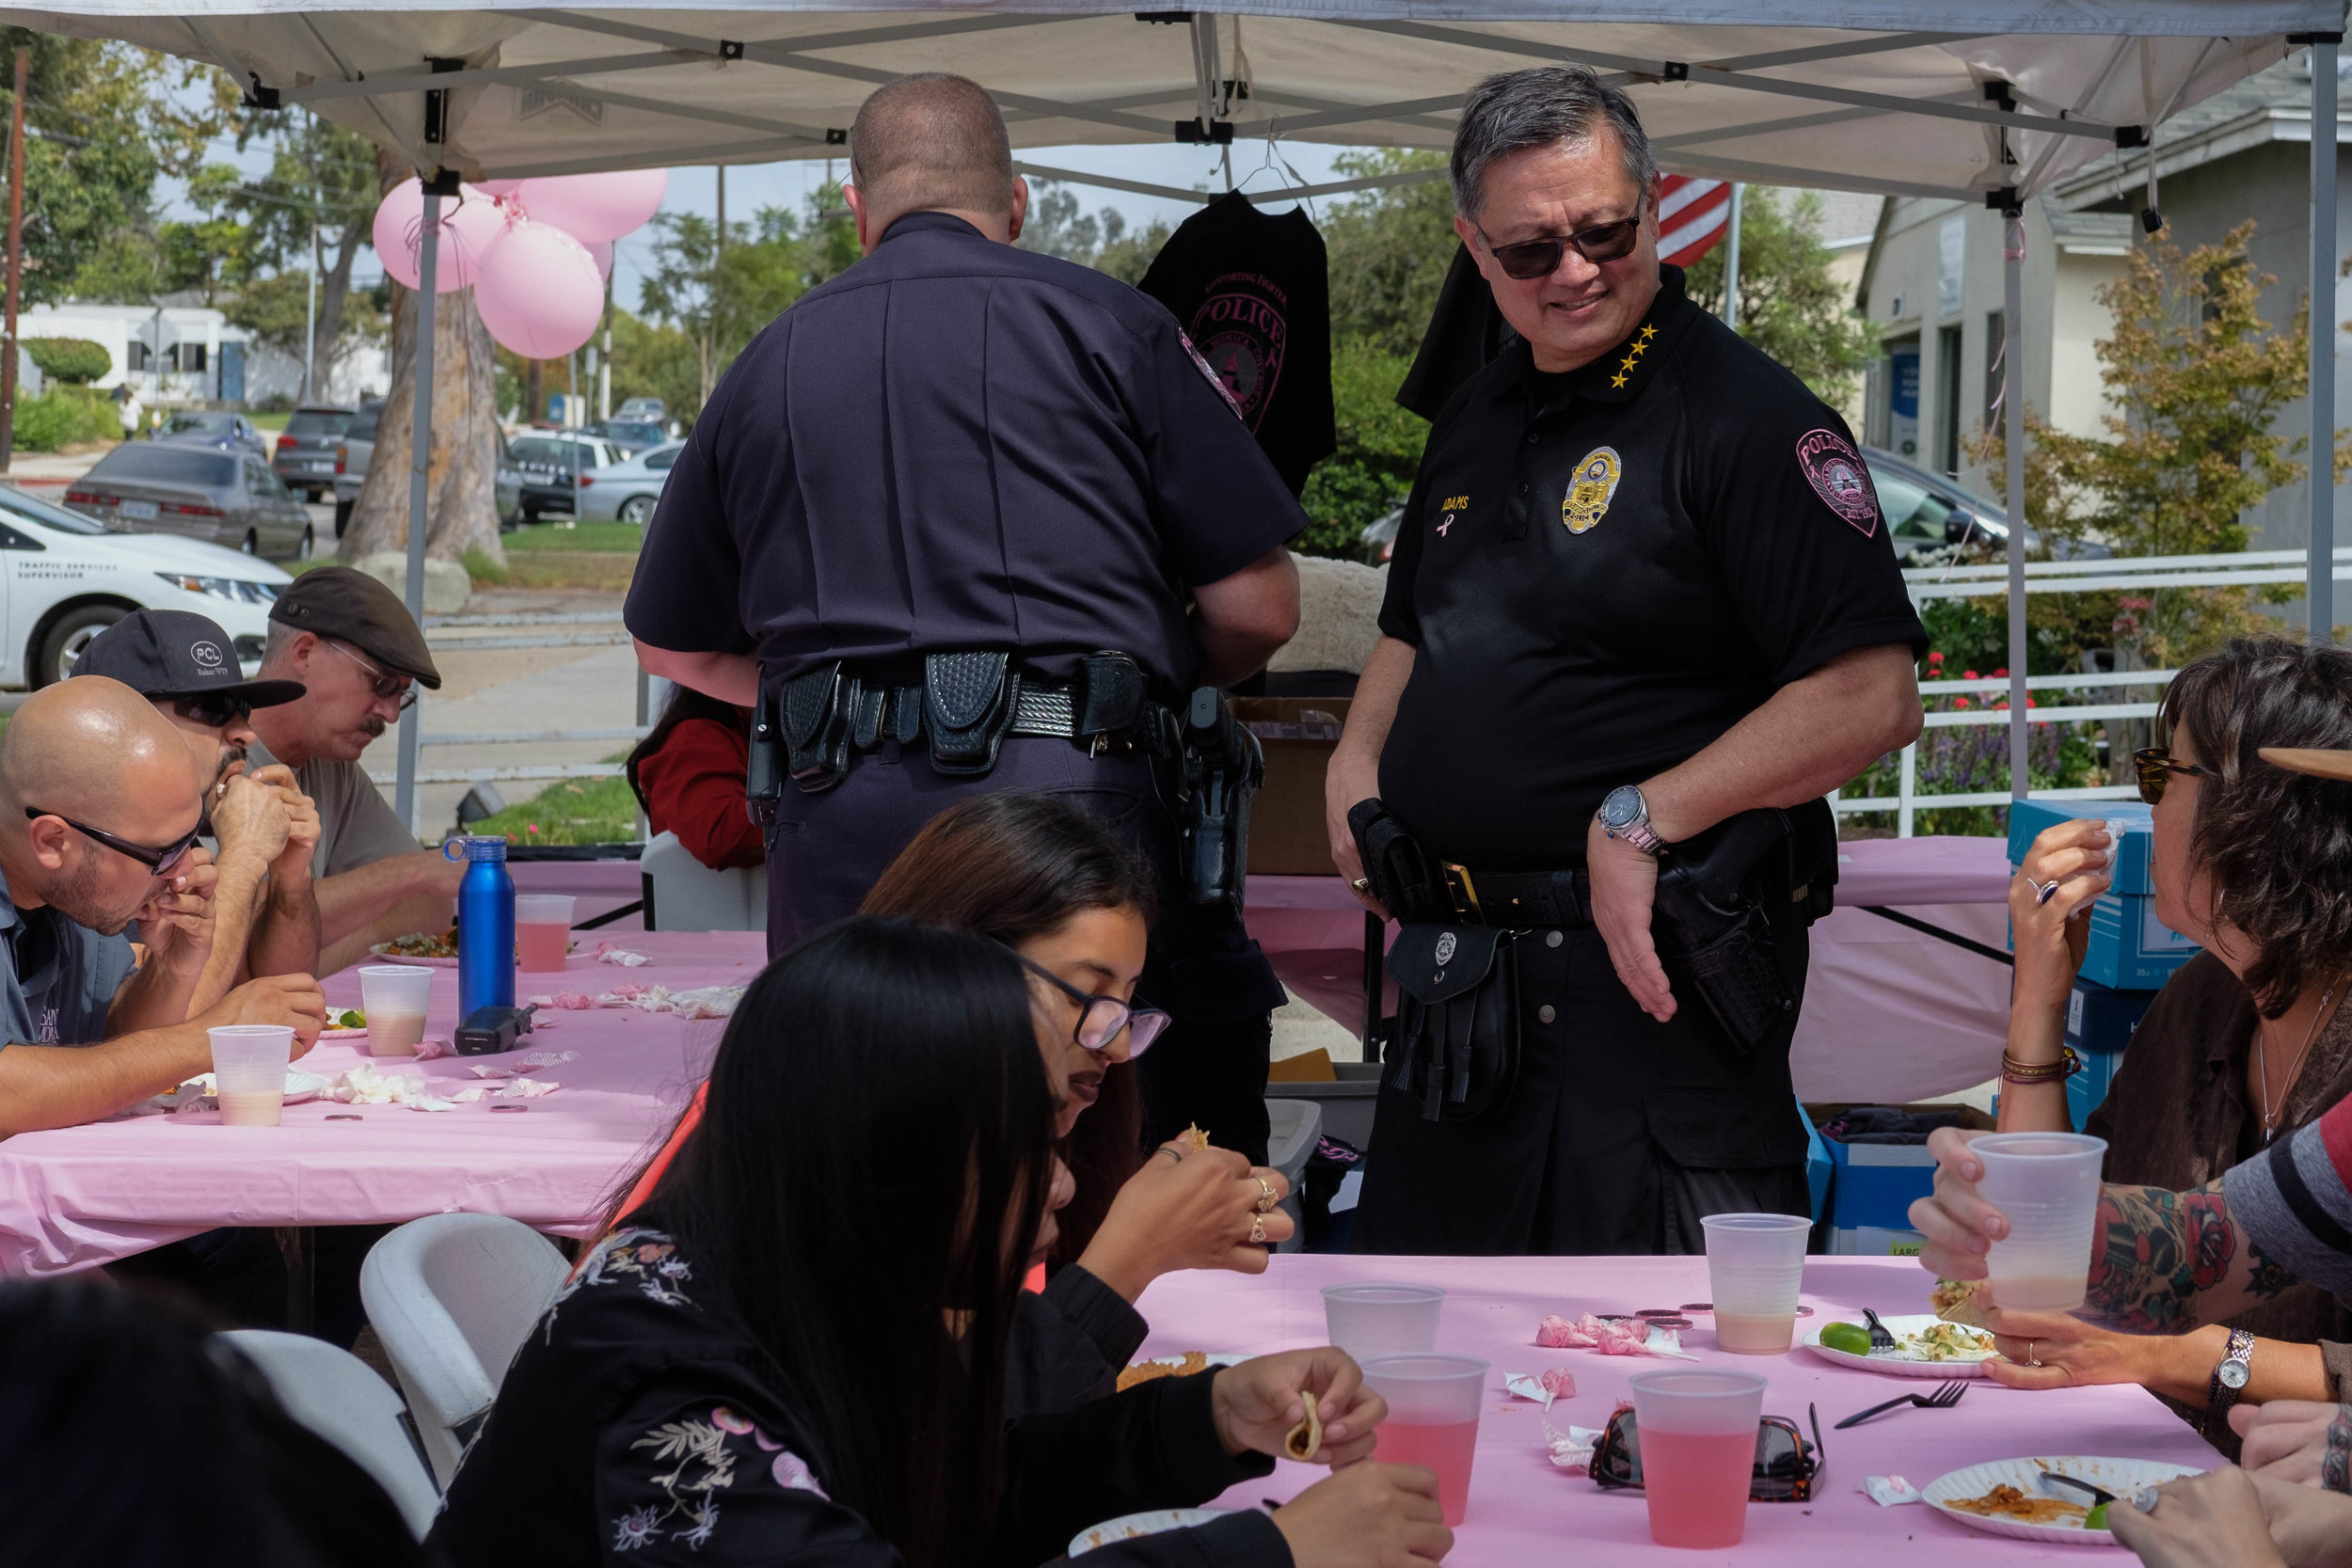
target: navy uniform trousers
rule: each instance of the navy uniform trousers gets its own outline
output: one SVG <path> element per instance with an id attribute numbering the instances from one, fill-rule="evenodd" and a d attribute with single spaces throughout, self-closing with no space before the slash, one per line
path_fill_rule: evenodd
<path id="1" fill-rule="evenodd" d="M 890 863 L 931 817 L 966 798 L 1011 788 L 1058 796 L 1104 820 L 1144 856 L 1155 875 L 1159 906 L 1138 998 L 1171 1013 L 1173 1024 L 1138 1062 L 1147 1148 L 1195 1124 L 1212 1132 L 1217 1145 L 1264 1164 L 1269 1129 L 1264 1102 L 1272 1010 L 1286 1000 L 1268 961 L 1234 920 L 1191 904 L 1178 874 L 1176 825 L 1154 791 L 1150 762 L 1139 756 L 1092 757 L 1067 738 L 1008 737 L 990 774 L 949 778 L 933 771 L 927 748 L 900 752 L 894 741 L 852 757 L 848 773 L 834 789 L 809 796 L 787 781 L 768 841 L 769 953 L 778 955 L 824 924 L 853 912 Z"/>
<path id="2" fill-rule="evenodd" d="M 1643 1012 L 1616 976 L 1599 931 L 1587 927 L 1533 930 L 1517 941 L 1522 1061 L 1514 1094 L 1477 1120 L 1428 1122 L 1418 1099 L 1383 1082 L 1352 1244 L 1359 1253 L 1473 1255 L 1703 1254 L 1702 1216 L 1724 1212 L 1810 1212 L 1804 1164 L 1807 1137 L 1789 1085 L 1788 1035 L 1746 1052 L 1721 1028 L 1688 976 L 1669 969 L 1677 1011 L 1663 1024 Z M 1807 925 L 1793 905 L 1771 911 L 1776 959 L 1801 1003 L 1808 953 Z"/>

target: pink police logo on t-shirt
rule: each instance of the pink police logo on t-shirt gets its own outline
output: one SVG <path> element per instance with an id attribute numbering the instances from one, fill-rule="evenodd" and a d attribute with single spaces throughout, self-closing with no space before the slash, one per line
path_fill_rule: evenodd
<path id="1" fill-rule="evenodd" d="M 1874 535 L 1879 522 L 1879 506 L 1866 465 L 1844 437 L 1828 428 L 1816 428 L 1798 438 L 1795 455 L 1811 486 L 1831 510 L 1867 537 Z"/>

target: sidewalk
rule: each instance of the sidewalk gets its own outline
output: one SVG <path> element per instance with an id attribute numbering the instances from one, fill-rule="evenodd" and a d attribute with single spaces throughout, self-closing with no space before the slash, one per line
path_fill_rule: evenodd
<path id="1" fill-rule="evenodd" d="M 77 453 L 15 452 L 8 471 L 0 480 L 29 489 L 41 490 L 63 487 L 87 471 L 104 453 L 104 448 Z"/>

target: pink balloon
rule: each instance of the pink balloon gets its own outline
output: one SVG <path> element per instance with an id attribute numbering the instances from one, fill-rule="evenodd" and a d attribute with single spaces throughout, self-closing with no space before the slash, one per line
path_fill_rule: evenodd
<path id="1" fill-rule="evenodd" d="M 600 276 L 609 280 L 612 275 L 614 254 L 614 242 L 608 240 L 581 242 L 596 263 Z"/>
<path id="2" fill-rule="evenodd" d="M 562 230 L 526 219 L 516 220 L 480 263 L 475 281 L 477 309 L 495 341 L 531 359 L 560 358 L 589 341 L 601 320 L 605 290 L 595 261 L 583 244 Z"/>
<path id="3" fill-rule="evenodd" d="M 516 196 L 524 213 L 535 222 L 554 226 L 583 241 L 618 239 L 647 223 L 659 209 L 666 190 L 666 169 L 653 169 L 525 179 Z"/>
<path id="4" fill-rule="evenodd" d="M 461 185 L 459 198 L 443 198 L 436 273 L 437 293 L 447 293 L 470 286 L 477 280 L 481 261 L 505 231 L 508 217 L 480 187 Z M 386 273 L 409 289 L 421 287 L 421 257 L 423 197 L 418 181 L 412 178 L 394 187 L 381 201 L 373 224 L 373 244 Z"/>

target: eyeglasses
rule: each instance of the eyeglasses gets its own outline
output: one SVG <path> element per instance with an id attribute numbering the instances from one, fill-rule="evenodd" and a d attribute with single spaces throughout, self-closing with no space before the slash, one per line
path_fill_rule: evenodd
<path id="1" fill-rule="evenodd" d="M 385 672 L 354 651 L 330 639 L 321 639 L 324 643 L 356 663 L 372 677 L 371 691 L 379 700 L 398 699 L 399 708 L 404 711 L 416 704 L 419 695 L 410 677 Z"/>
<path id="2" fill-rule="evenodd" d="M 53 816 L 85 836 L 148 867 L 151 873 L 158 877 L 167 875 L 196 844 L 202 831 L 201 821 L 183 838 L 160 848 L 148 847 L 54 813 L 28 806 L 24 809 L 28 819 Z"/>
<path id="3" fill-rule="evenodd" d="M 1136 1008 L 1120 998 L 1085 992 L 1017 952 L 1013 956 L 1024 968 L 1054 987 L 1078 1006 L 1081 1013 L 1073 1036 L 1074 1043 L 1090 1052 L 1104 1052 L 1125 1029 L 1128 1033 L 1127 1059 L 1138 1059 L 1171 1022 L 1169 1013 L 1152 1008 Z"/>
<path id="4" fill-rule="evenodd" d="M 1557 270 L 1566 250 L 1572 247 L 1588 261 L 1598 265 L 1623 259 L 1632 251 L 1638 240 L 1641 214 L 1630 217 L 1589 228 L 1565 236 L 1550 236 L 1499 245 L 1479 228 L 1478 232 L 1507 277 L 1520 281 L 1548 277 Z"/>
<path id="5" fill-rule="evenodd" d="M 213 695 L 175 697 L 172 706 L 178 715 L 196 723 L 214 728 L 224 728 L 242 722 L 248 718 L 253 709 L 252 702 L 241 696 Z"/>
<path id="6" fill-rule="evenodd" d="M 1757 1502 L 1809 1501 L 1814 1494 L 1812 1482 L 1826 1465 L 1816 1409 L 1807 1405 L 1814 1441 L 1807 1445 L 1792 1418 L 1767 1415 L 1759 1422 L 1749 1499 Z M 1589 1466 L 1589 1477 L 1604 1488 L 1639 1488 L 1643 1485 L 1638 1433 L 1633 1409 L 1622 1407 L 1610 1418 Z"/>
<path id="7" fill-rule="evenodd" d="M 2200 766 L 2173 761 L 2166 748 L 2153 747 L 2134 751 L 2133 757 L 2140 797 L 2147 804 L 2157 804 L 2165 793 L 2169 774 L 2177 773 L 2210 779 L 2221 778 L 2217 771 Z"/>

